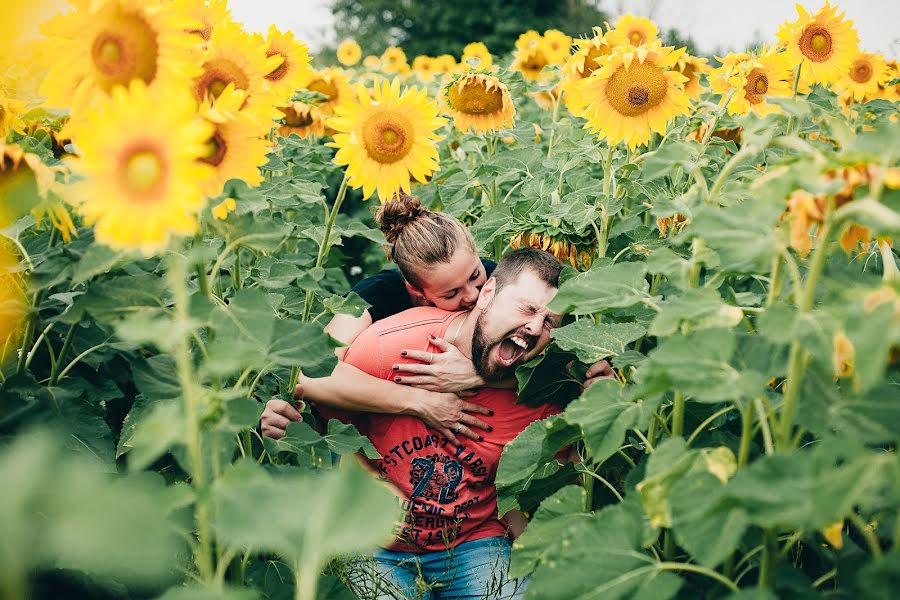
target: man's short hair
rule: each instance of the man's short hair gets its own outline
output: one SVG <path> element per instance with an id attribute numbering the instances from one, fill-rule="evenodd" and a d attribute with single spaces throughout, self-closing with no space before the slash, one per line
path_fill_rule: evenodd
<path id="1" fill-rule="evenodd" d="M 506 253 L 493 272 L 493 276 L 496 280 L 496 291 L 500 290 L 506 285 L 516 280 L 523 271 L 529 270 L 549 285 L 553 287 L 558 287 L 560 273 L 563 268 L 561 261 L 551 254 L 542 250 L 531 248 L 522 248 Z"/>

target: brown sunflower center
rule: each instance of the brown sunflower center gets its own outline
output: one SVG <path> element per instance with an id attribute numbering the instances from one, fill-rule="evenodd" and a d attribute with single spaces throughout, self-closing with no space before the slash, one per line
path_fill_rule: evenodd
<path id="1" fill-rule="evenodd" d="M 200 160 L 215 167 L 220 165 L 223 161 L 226 155 L 228 148 L 227 142 L 221 132 L 217 129 L 211 138 L 207 142 L 207 152 Z"/>
<path id="2" fill-rule="evenodd" d="M 486 83 L 482 81 L 468 81 L 462 88 L 457 84 L 451 86 L 448 92 L 448 98 L 455 109 L 463 113 L 479 115 L 496 113 L 503 110 L 503 92 L 499 87 L 495 86 L 488 89 Z"/>
<path id="3" fill-rule="evenodd" d="M 326 79 L 320 77 L 312 80 L 307 86 L 308 90 L 319 93 L 327 97 L 327 101 L 333 101 L 338 97 L 339 93 L 337 86 L 332 82 L 326 80 Z"/>
<path id="4" fill-rule="evenodd" d="M 283 57 L 283 62 L 265 77 L 267 80 L 275 82 L 279 81 L 287 75 L 290 65 L 287 56 L 279 52 L 273 50 L 267 51 L 267 57 L 269 57 L 277 55 Z"/>
<path id="5" fill-rule="evenodd" d="M 763 96 L 767 93 L 769 86 L 767 75 L 761 68 L 753 68 L 747 76 L 747 82 L 744 87 L 746 98 L 751 104 L 757 104 L 763 101 Z"/>
<path id="6" fill-rule="evenodd" d="M 245 72 L 234 62 L 226 58 L 218 57 L 203 63 L 203 73 L 195 79 L 194 92 L 199 101 L 208 97 L 217 98 L 229 84 L 234 84 L 235 89 L 249 90 L 249 79 Z"/>
<path id="7" fill-rule="evenodd" d="M 644 113 L 660 103 L 666 95 L 667 89 L 667 81 L 661 69 L 654 64 L 633 62 L 630 68 L 620 67 L 610 78 L 607 84 L 606 92 L 608 100 L 614 109 L 625 116 L 636 116 Z"/>
<path id="8" fill-rule="evenodd" d="M 363 142 L 369 156 L 376 161 L 383 164 L 392 164 L 404 158 L 412 147 L 414 136 L 414 131 L 410 122 L 405 116 L 391 111 L 384 111 L 373 115 L 367 119 L 363 126 Z"/>
<path id="9" fill-rule="evenodd" d="M 833 52 L 833 44 L 831 34 L 823 27 L 816 25 L 809 25 L 803 32 L 800 39 L 799 44 L 800 49 L 804 56 L 814 62 L 823 62 L 829 59 Z"/>
<path id="10" fill-rule="evenodd" d="M 126 153 L 124 163 L 124 168 L 121 172 L 122 182 L 125 189 L 135 195 L 149 197 L 154 195 L 164 183 L 167 171 L 165 162 L 159 154 L 150 148 L 139 148 Z"/>
<path id="11" fill-rule="evenodd" d="M 101 29 L 92 42 L 91 55 L 98 83 L 104 90 L 109 91 L 116 85 L 127 86 L 133 79 L 139 79 L 148 84 L 153 81 L 157 70 L 158 50 L 157 33 L 141 16 L 116 14 L 114 19 Z"/>
<path id="12" fill-rule="evenodd" d="M 531 51 L 522 64 L 522 70 L 528 72 L 539 72 L 548 65 L 548 61 L 543 52 L 537 51 Z"/>
<path id="13" fill-rule="evenodd" d="M 278 109 L 284 114 L 284 122 L 286 126 L 293 127 L 307 127 L 313 124 L 313 119 L 310 111 L 299 111 L 292 107 L 283 107 Z"/>
<path id="14" fill-rule="evenodd" d="M 868 60 L 861 59 L 856 61 L 855 61 L 850 70 L 850 77 L 856 82 L 862 84 L 869 82 L 872 78 L 873 72 L 872 66 Z"/>

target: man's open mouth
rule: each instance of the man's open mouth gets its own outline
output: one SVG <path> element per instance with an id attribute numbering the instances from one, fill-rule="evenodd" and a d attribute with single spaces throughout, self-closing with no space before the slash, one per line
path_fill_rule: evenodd
<path id="1" fill-rule="evenodd" d="M 498 362 L 505 367 L 509 367 L 516 363 L 523 355 L 533 347 L 534 343 L 529 340 L 530 336 L 525 336 L 515 333 L 506 338 L 499 344 L 498 351 Z"/>

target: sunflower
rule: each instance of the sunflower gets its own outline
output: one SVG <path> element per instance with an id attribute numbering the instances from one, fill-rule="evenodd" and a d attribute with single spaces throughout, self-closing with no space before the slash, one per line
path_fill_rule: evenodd
<path id="1" fill-rule="evenodd" d="M 211 213 L 214 218 L 218 220 L 225 220 L 230 212 L 234 212 L 237 206 L 234 198 L 229 197 L 210 209 Z"/>
<path id="2" fill-rule="evenodd" d="M 439 70 L 440 66 L 435 58 L 429 56 L 421 55 L 415 57 L 412 64 L 412 69 L 422 81 L 427 82 L 431 81 Z"/>
<path id="3" fill-rule="evenodd" d="M 896 102 L 900 101 L 900 83 L 892 85 L 888 85 L 890 81 L 900 78 L 900 67 L 897 62 L 892 60 L 887 62 L 888 68 L 888 81 L 884 86 L 880 86 L 879 93 L 880 98 Z"/>
<path id="4" fill-rule="evenodd" d="M 273 24 L 268 32 L 265 44 L 265 53 L 267 57 L 279 56 L 283 59 L 277 67 L 264 76 L 267 81 L 277 101 L 285 102 L 289 101 L 296 90 L 302 87 L 303 82 L 307 81 L 312 74 L 312 70 L 309 66 L 310 58 L 308 54 L 308 48 L 302 43 L 295 40 L 292 32 L 281 33 Z"/>
<path id="5" fill-rule="evenodd" d="M 563 91 L 567 91 L 574 83 L 591 75 L 599 66 L 598 60 L 612 52 L 614 46 L 620 45 L 616 42 L 624 41 L 615 32 L 609 31 L 605 35 L 600 27 L 593 27 L 594 36 L 589 39 L 574 39 L 573 46 L 575 50 L 563 67 L 564 77 L 561 84 Z M 571 101 L 572 97 L 571 93 L 565 93 L 565 103 L 573 113 L 576 110 Z M 545 108 L 540 100 L 536 97 L 540 106 Z"/>
<path id="6" fill-rule="evenodd" d="M 48 197 L 48 193 L 54 183 L 54 171 L 43 164 L 37 155 L 23 151 L 18 145 L 8 145 L 0 139 L 0 228 L 5 228 L 32 210 Z"/>
<path id="7" fill-rule="evenodd" d="M 538 106 L 544 110 L 551 111 L 553 110 L 556 104 L 564 94 L 563 86 L 562 82 L 550 89 L 540 90 L 528 93 L 535 101 Z"/>
<path id="8" fill-rule="evenodd" d="M 347 76 L 340 68 L 327 68 L 315 72 L 305 85 L 305 89 L 322 94 L 325 98 L 320 100 L 317 105 L 322 114 L 333 114 L 335 106 L 341 103 L 354 101 Z"/>
<path id="9" fill-rule="evenodd" d="M 127 86 L 135 79 L 150 87 L 171 88 L 184 83 L 197 73 L 192 54 L 197 42 L 186 30 L 193 22 L 173 4 L 135 0 L 110 0 L 103 2 L 88 0 L 69 0 L 76 8 L 68 13 L 55 16 L 44 24 L 43 31 L 47 37 L 41 49 L 49 62 L 49 71 L 40 88 L 49 105 L 59 107 L 72 107 L 73 113 L 79 114 L 85 106 L 106 95 L 116 86 Z"/>
<path id="10" fill-rule="evenodd" d="M 4 237 L 0 236 L 0 366 L 16 355 L 16 350 L 21 344 L 27 312 L 28 303 L 26 295 L 25 280 L 23 275 L 24 267 L 12 242 Z"/>
<path id="11" fill-rule="evenodd" d="M 520 49 L 516 52 L 514 61 L 510 68 L 521 72 L 526 80 L 537 81 L 545 78 L 544 68 L 550 64 L 550 63 L 541 44 L 527 49 Z"/>
<path id="12" fill-rule="evenodd" d="M 42 224 L 45 217 L 50 221 L 51 226 L 59 232 L 64 242 L 67 243 L 71 241 L 72 237 L 77 237 L 77 229 L 70 213 L 66 205 L 61 199 L 54 195 L 50 195 L 47 200 L 40 203 L 30 211 L 38 225 Z"/>
<path id="13" fill-rule="evenodd" d="M 321 111 L 316 106 L 300 102 L 294 102 L 287 106 L 283 106 L 278 109 L 284 114 L 283 123 L 277 130 L 279 135 L 286 137 L 294 134 L 300 137 L 316 136 L 321 137 L 325 135 L 325 127 Z"/>
<path id="14" fill-rule="evenodd" d="M 840 331 L 833 336 L 833 356 L 832 360 L 833 366 L 833 373 L 835 380 L 853 375 L 855 364 L 855 349 L 852 343 L 843 331 Z"/>
<path id="15" fill-rule="evenodd" d="M 361 58 L 361 49 L 358 43 L 354 39 L 347 39 L 343 40 L 336 50 L 336 55 L 339 62 L 345 66 L 352 66 L 358 63 Z"/>
<path id="16" fill-rule="evenodd" d="M 378 56 L 372 55 L 367 55 L 363 60 L 363 66 L 368 69 L 373 70 L 377 70 L 381 69 L 381 60 Z"/>
<path id="17" fill-rule="evenodd" d="M 591 253 L 594 244 L 593 240 L 583 239 L 574 235 L 574 242 L 566 234 L 532 231 L 530 232 L 521 232 L 513 236 L 510 241 L 510 248 L 515 250 L 521 248 L 536 248 L 549 252 L 564 262 L 569 262 L 575 269 L 586 270 L 590 269 L 593 257 Z"/>
<path id="18" fill-rule="evenodd" d="M 540 33 L 534 30 L 529 30 L 519 36 L 516 41 L 515 44 L 516 49 L 521 50 L 528 50 L 542 46 L 543 38 Z"/>
<path id="19" fill-rule="evenodd" d="M 656 220 L 657 226 L 660 232 L 660 238 L 665 238 L 669 229 L 674 234 L 682 231 L 691 221 L 690 217 L 680 214 L 675 214 L 667 217 L 657 217 Z"/>
<path id="20" fill-rule="evenodd" d="M 480 42 L 473 42 L 468 44 L 464 47 L 462 57 L 461 55 L 460 63 L 468 68 L 479 69 L 489 69 L 493 66 L 492 56 L 484 43 Z"/>
<path id="21" fill-rule="evenodd" d="M 506 85 L 496 77 L 492 75 L 476 73 L 469 73 L 458 77 L 451 81 L 443 90 L 442 100 L 446 108 L 446 113 L 454 118 L 454 126 L 464 133 L 471 129 L 479 133 L 493 132 L 505 128 L 514 127 L 515 108 L 509 91 Z"/>
<path id="22" fill-rule="evenodd" d="M 546 55 L 551 64 L 561 64 L 565 63 L 570 54 L 570 50 L 573 41 L 571 37 L 558 30 L 552 29 L 545 31 L 543 37 L 543 44 Z"/>
<path id="23" fill-rule="evenodd" d="M 196 231 L 196 215 L 206 202 L 202 187 L 214 174 L 214 168 L 200 160 L 209 153 L 208 143 L 214 131 L 213 126 L 197 116 L 195 100 L 186 92 L 182 96 L 177 88 L 151 94 L 141 81 L 133 81 L 129 89 L 118 87 L 88 115 L 78 145 L 81 155 L 73 168 L 86 178 L 75 184 L 70 190 L 78 210 L 88 225 L 94 225 L 95 240 L 118 249 L 140 249 L 147 255 L 163 250 L 171 235 L 189 235 Z"/>
<path id="24" fill-rule="evenodd" d="M 21 117 L 28 109 L 28 105 L 24 102 L 15 98 L 7 97 L 0 90 L 0 141 L 5 140 L 11 130 L 24 135 L 25 133 L 25 123 Z"/>
<path id="25" fill-rule="evenodd" d="M 840 13 L 826 0 L 825 5 L 811 17 L 800 4 L 796 6 L 800 18 L 795 22 L 782 24 L 777 34 L 778 39 L 786 49 L 791 63 L 799 66 L 801 70 L 801 80 L 807 84 L 819 83 L 830 84 L 839 80 L 848 70 L 853 57 L 858 54 L 858 36 L 851 20 L 844 20 L 844 13 Z"/>
<path id="26" fill-rule="evenodd" d="M 675 65 L 675 69 L 687 78 L 684 84 L 685 92 L 689 99 L 693 101 L 697 100 L 704 88 L 701 82 L 701 75 L 709 72 L 708 62 L 706 58 L 702 58 L 689 55 L 685 53 L 679 59 Z"/>
<path id="27" fill-rule="evenodd" d="M 672 68 L 684 50 L 675 50 L 657 43 L 636 48 L 630 45 L 620 46 L 610 55 L 602 58 L 600 68 L 574 85 L 572 92 L 576 97 L 572 103 L 578 114 L 588 120 L 585 126 L 611 145 L 624 141 L 632 149 L 649 142 L 652 132 L 663 134 L 669 122 L 678 116 L 689 113 L 689 101 L 683 90 L 684 76 Z"/>
<path id="28" fill-rule="evenodd" d="M 186 29 L 187 33 L 197 36 L 202 44 L 209 42 L 214 28 L 219 25 L 228 24 L 234 24 L 231 14 L 227 7 L 227 0 L 174 0 L 173 4 L 194 22 Z"/>
<path id="29" fill-rule="evenodd" d="M 758 56 L 734 61 L 733 66 L 726 65 L 714 70 L 711 76 L 715 84 L 712 89 L 722 95 L 721 102 L 728 100 L 727 109 L 730 114 L 743 115 L 751 111 L 760 116 L 779 111 L 778 107 L 767 102 L 767 98 L 779 96 L 783 97 L 791 95 L 793 78 L 790 60 L 785 53 L 773 48 L 764 47 Z"/>
<path id="30" fill-rule="evenodd" d="M 382 202 L 388 202 L 399 189 L 410 192 L 410 177 L 424 183 L 439 169 L 436 142 L 443 138 L 435 132 L 446 123 L 446 119 L 439 117 L 437 104 L 428 99 L 427 91 L 415 87 L 407 88 L 401 93 L 398 78 L 390 82 L 384 81 L 370 93 L 362 85 L 357 86 L 358 103 L 345 103 L 335 107 L 336 117 L 329 120 L 328 125 L 338 132 L 329 146 L 338 148 L 334 160 L 337 165 L 347 165 L 348 184 L 355 189 L 362 187 L 364 198 L 368 199 L 376 190 Z"/>
<path id="31" fill-rule="evenodd" d="M 891 80 L 889 67 L 883 56 L 878 54 L 861 52 L 852 60 L 848 69 L 834 87 L 844 96 L 851 99 L 855 102 L 861 102 L 876 98 L 879 94 L 879 89 L 883 89 L 887 83 Z"/>
<path id="32" fill-rule="evenodd" d="M 254 120 L 251 113 L 241 109 L 246 97 L 246 92 L 234 89 L 230 84 L 216 100 L 207 99 L 200 109 L 201 116 L 213 127 L 213 131 L 207 140 L 207 152 L 198 160 L 211 166 L 216 171 L 204 182 L 204 193 L 211 197 L 217 196 L 222 192 L 225 182 L 231 179 L 242 179 L 251 187 L 260 184 L 263 179 L 258 168 L 267 162 L 270 145 L 265 135 L 268 131 L 266 127 Z"/>
<path id="33" fill-rule="evenodd" d="M 402 48 L 396 47 L 388 47 L 383 53 L 381 57 L 381 65 L 385 73 L 398 73 L 404 71 L 404 67 L 408 67 L 406 55 Z"/>
<path id="34" fill-rule="evenodd" d="M 192 88 L 197 101 L 202 102 L 208 99 L 215 99 L 230 85 L 247 93 L 246 108 L 254 112 L 259 121 L 268 121 L 277 118 L 279 114 L 274 107 L 274 102 L 266 76 L 284 62 L 280 56 L 267 56 L 264 44 L 260 38 L 246 33 L 236 25 L 224 24 L 213 29 L 210 40 L 202 58 L 202 73 L 194 79 Z"/>
<path id="35" fill-rule="evenodd" d="M 824 221 L 825 203 L 825 198 L 821 196 L 815 196 L 804 190 L 796 190 L 788 197 L 788 214 L 790 218 L 790 245 L 802 256 L 808 254 L 811 248 L 811 243 L 808 231 L 811 225 L 820 224 Z"/>
<path id="36" fill-rule="evenodd" d="M 651 20 L 645 17 L 641 17 L 630 13 L 627 13 L 619 17 L 615 23 L 613 29 L 616 33 L 620 35 L 629 43 L 634 46 L 638 46 L 652 43 L 657 40 L 658 29 L 655 23 Z"/>

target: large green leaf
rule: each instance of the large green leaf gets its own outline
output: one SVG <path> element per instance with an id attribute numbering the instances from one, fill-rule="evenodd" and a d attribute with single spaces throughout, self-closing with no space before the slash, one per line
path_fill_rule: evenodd
<path id="1" fill-rule="evenodd" d="M 743 312 L 737 307 L 724 303 L 715 290 L 707 288 L 688 289 L 681 295 L 668 298 L 660 304 L 661 311 L 657 315 L 650 327 L 649 334 L 659 336 L 668 336 L 680 331 L 686 331 L 710 328 L 730 328 L 738 324 L 743 319 Z"/>
<path id="2" fill-rule="evenodd" d="M 309 459 L 310 463 L 320 466 L 331 459 L 331 452 L 341 455 L 346 455 L 361 452 L 369 458 L 378 459 L 380 455 L 368 439 L 360 434 L 353 425 L 343 423 L 335 419 L 329 419 L 326 434 L 321 435 L 305 422 L 299 421 L 290 423 L 287 428 L 283 437 L 277 440 L 269 438 L 263 438 L 268 453 L 275 454 L 283 452 L 296 455 L 303 459 Z"/>
<path id="3" fill-rule="evenodd" d="M 595 324 L 589 319 L 581 319 L 571 324 L 555 329 L 551 333 L 558 346 L 564 350 L 574 351 L 580 360 L 585 363 L 591 364 L 605 358 L 614 357 L 626 351 L 628 344 L 636 340 L 646 333 L 646 328 L 639 323 L 605 323 Z"/>
<path id="4" fill-rule="evenodd" d="M 767 272 L 773 256 L 777 250 L 777 246 L 773 231 L 784 207 L 767 202 L 746 201 L 735 206 L 723 207 L 704 206 L 696 210 L 692 224 L 686 231 L 692 237 L 701 237 L 709 247 L 716 251 L 721 260 L 721 268 L 727 272 Z"/>
<path id="5" fill-rule="evenodd" d="M 575 353 L 560 350 L 558 346 L 552 345 L 543 354 L 518 367 L 516 371 L 518 386 L 518 402 L 532 406 L 539 406 L 547 403 L 562 407 L 580 394 L 583 377 L 576 377 L 578 367 Z M 581 369 L 582 376 L 585 369 Z"/>
<path id="6" fill-rule="evenodd" d="M 548 306 L 550 310 L 560 313 L 588 314 L 606 311 L 610 309 L 628 307 L 650 298 L 649 293 L 649 285 L 646 280 L 647 266 L 641 262 L 628 262 L 605 265 L 595 265 L 591 270 L 570 279 L 562 284 L 555 297 Z"/>

